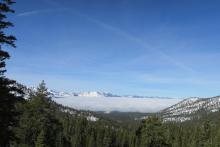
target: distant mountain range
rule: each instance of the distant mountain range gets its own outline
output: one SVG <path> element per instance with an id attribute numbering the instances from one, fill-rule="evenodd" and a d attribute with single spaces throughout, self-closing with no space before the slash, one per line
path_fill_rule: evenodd
<path id="1" fill-rule="evenodd" d="M 72 92 L 58 92 L 53 90 L 49 90 L 49 91 L 53 96 L 58 97 L 70 97 L 74 96 L 87 97 L 120 97 L 119 95 L 115 95 L 110 93 L 102 92 L 95 91 L 87 92 L 78 92 L 80 93 Z"/>
<path id="2" fill-rule="evenodd" d="M 49 90 L 50 93 L 55 97 L 70 97 L 74 96 L 85 97 L 121 97 L 136 98 L 157 98 L 172 99 L 168 97 L 150 96 L 146 96 L 130 95 L 118 95 L 107 92 L 92 91 L 86 92 L 78 92 L 80 93 L 72 92 L 58 92 L 53 90 Z"/>

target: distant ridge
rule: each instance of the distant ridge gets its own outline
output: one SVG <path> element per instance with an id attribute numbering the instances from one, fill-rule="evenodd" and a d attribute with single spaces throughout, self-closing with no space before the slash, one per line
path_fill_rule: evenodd
<path id="1" fill-rule="evenodd" d="M 94 91 L 82 92 L 76 93 L 78 92 L 58 92 L 53 90 L 49 90 L 49 91 L 53 96 L 58 97 L 67 97 L 72 96 L 87 97 L 121 97 L 136 98 L 158 98 L 171 99 L 173 98 L 167 97 L 151 96 L 147 96 L 131 95 L 118 95 L 107 92 Z"/>

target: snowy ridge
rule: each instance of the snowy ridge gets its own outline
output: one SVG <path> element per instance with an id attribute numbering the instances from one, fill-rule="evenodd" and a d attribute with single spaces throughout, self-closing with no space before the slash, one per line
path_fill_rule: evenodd
<path id="1" fill-rule="evenodd" d="M 111 94 L 111 93 L 102 92 L 96 91 L 82 92 L 78 93 L 74 92 L 58 92 L 53 90 L 49 90 L 50 93 L 55 97 L 68 97 L 72 96 L 87 97 L 119 97 L 121 96 Z"/>
<path id="2" fill-rule="evenodd" d="M 218 97 L 206 98 L 191 98 L 185 99 L 182 101 L 170 107 L 165 109 L 160 112 L 161 113 L 164 120 L 165 121 L 178 121 L 183 122 L 181 121 L 191 120 L 195 115 L 196 114 L 203 111 L 210 113 L 211 112 L 215 112 L 220 110 L 220 96 L 216 96 Z"/>

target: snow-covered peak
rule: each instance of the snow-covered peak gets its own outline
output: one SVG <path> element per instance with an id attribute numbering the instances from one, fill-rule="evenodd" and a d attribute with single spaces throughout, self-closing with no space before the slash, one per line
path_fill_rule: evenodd
<path id="1" fill-rule="evenodd" d="M 105 96 L 105 94 L 101 92 L 93 91 L 91 92 L 84 92 L 78 93 L 78 96 L 87 97 L 101 97 Z"/>
<path id="2" fill-rule="evenodd" d="M 52 96 L 57 97 L 66 97 L 77 96 L 77 93 L 71 92 L 62 92 L 64 91 L 58 92 L 53 90 L 49 90 L 48 89 L 49 93 L 51 93 Z"/>
<path id="3" fill-rule="evenodd" d="M 47 90 L 55 97 L 71 97 L 75 96 L 82 97 L 119 97 L 118 95 L 114 95 L 110 93 L 102 92 L 95 91 L 83 92 L 78 93 L 72 92 L 62 92 L 64 91 L 59 92 L 52 90 Z"/>
<path id="4" fill-rule="evenodd" d="M 120 97 L 120 96 L 112 94 L 113 93 L 101 92 L 95 91 L 91 91 L 89 92 L 84 92 L 78 93 L 78 96 L 87 97 Z"/>

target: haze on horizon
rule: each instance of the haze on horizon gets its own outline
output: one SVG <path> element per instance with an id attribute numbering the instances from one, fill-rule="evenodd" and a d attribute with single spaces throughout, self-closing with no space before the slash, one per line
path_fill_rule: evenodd
<path id="1" fill-rule="evenodd" d="M 35 1 L 24 0 L 18 1 L 14 8 L 17 16 L 10 16 L 10 20 L 14 23 L 15 27 L 11 30 L 18 40 L 16 49 L 9 51 L 12 57 L 7 64 L 7 75 L 11 78 L 28 86 L 36 86 L 40 81 L 44 79 L 50 89 L 54 89 L 60 91 L 103 91 L 125 95 L 143 95 L 167 97 L 188 97 L 195 96 L 206 97 L 219 95 L 220 76 L 219 61 L 220 53 L 219 37 L 220 32 L 219 7 L 220 1 L 215 0 L 211 1 L 205 0 L 181 1 L 171 0 L 141 0 L 137 1 L 131 0 L 96 0 L 92 1 L 86 0 L 41 0 Z"/>

